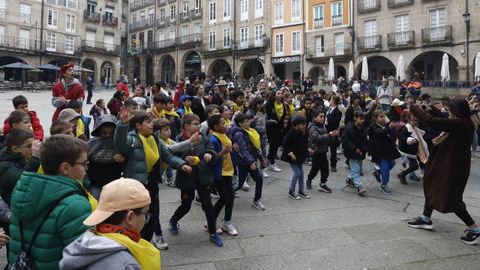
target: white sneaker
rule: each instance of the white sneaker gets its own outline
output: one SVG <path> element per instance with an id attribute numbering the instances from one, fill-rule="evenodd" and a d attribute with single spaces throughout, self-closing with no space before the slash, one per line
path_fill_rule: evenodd
<path id="1" fill-rule="evenodd" d="M 262 172 L 263 178 L 268 178 L 269 176 L 267 172 L 267 168 L 263 169 Z"/>
<path id="2" fill-rule="evenodd" d="M 168 248 L 168 244 L 164 241 L 163 236 L 160 236 L 154 235 L 151 241 L 151 242 L 157 249 L 162 250 L 167 250 Z"/>
<path id="3" fill-rule="evenodd" d="M 242 190 L 247 191 L 249 191 L 250 187 L 246 181 L 245 181 L 242 187 Z"/>
<path id="4" fill-rule="evenodd" d="M 217 234 L 222 234 L 223 232 L 222 228 L 220 227 L 221 228 L 217 228 L 216 231 Z M 207 231 L 209 231 L 208 226 L 208 224 L 204 224 L 204 229 Z"/>
<path id="5" fill-rule="evenodd" d="M 223 223 L 221 227 L 222 230 L 231 236 L 237 236 L 238 234 L 237 230 L 236 230 L 231 221 L 223 221 Z"/>
<path id="6" fill-rule="evenodd" d="M 269 166 L 269 170 L 275 172 L 282 172 L 282 170 L 275 164 L 273 164 Z"/>
<path id="7" fill-rule="evenodd" d="M 260 200 L 256 201 L 254 201 L 252 205 L 252 207 L 253 207 L 259 210 L 264 211 L 266 210 L 265 206 L 262 204 Z"/>

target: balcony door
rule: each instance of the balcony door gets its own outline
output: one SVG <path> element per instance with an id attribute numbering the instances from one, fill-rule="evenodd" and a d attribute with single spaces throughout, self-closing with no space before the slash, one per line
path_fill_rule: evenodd
<path id="1" fill-rule="evenodd" d="M 409 37 L 410 25 L 409 16 L 407 15 L 397 15 L 399 16 L 395 16 L 395 44 L 398 45 L 404 45 L 408 43 L 409 41 Z"/>
<path id="2" fill-rule="evenodd" d="M 95 40 L 96 32 L 91 31 L 87 31 L 86 34 L 86 46 L 91 47 L 95 47 Z"/>
<path id="3" fill-rule="evenodd" d="M 30 31 L 28 30 L 20 29 L 19 32 L 19 47 L 23 49 L 27 49 L 29 48 L 30 36 Z"/>
<path id="4" fill-rule="evenodd" d="M 318 57 L 324 57 L 324 53 L 325 49 L 324 44 L 324 36 L 317 36 L 315 39 L 315 56 Z"/>
<path id="5" fill-rule="evenodd" d="M 340 34 L 335 34 L 335 54 L 336 56 L 340 55 L 344 55 L 345 47 L 344 38 L 344 34 L 342 33 L 338 33 Z"/>
<path id="6" fill-rule="evenodd" d="M 446 30 L 446 10 L 443 8 L 440 9 L 430 10 L 430 40 L 433 41 L 445 40 Z"/>
<path id="7" fill-rule="evenodd" d="M 364 42 L 365 48 L 374 48 L 377 44 L 377 37 L 376 39 L 377 33 L 377 21 L 375 20 L 369 20 L 364 22 L 364 34 L 365 32 Z"/>

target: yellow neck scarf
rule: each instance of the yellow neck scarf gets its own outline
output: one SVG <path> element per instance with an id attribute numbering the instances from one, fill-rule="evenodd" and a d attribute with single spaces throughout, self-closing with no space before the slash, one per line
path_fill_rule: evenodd
<path id="1" fill-rule="evenodd" d="M 161 138 L 159 139 L 166 145 L 173 145 L 175 142 L 170 138 L 165 139 Z M 169 166 L 167 163 L 163 162 L 162 164 L 162 168 L 165 172 Z"/>
<path id="2" fill-rule="evenodd" d="M 81 186 L 85 192 L 86 192 L 89 203 L 91 207 L 92 212 L 95 211 L 98 205 L 98 202 L 93 196 L 83 185 L 81 180 L 77 180 L 77 181 Z"/>
<path id="3" fill-rule="evenodd" d="M 239 111 L 243 112 L 243 106 L 240 106 L 235 103 L 233 103 L 233 111 L 235 112 Z"/>
<path id="4" fill-rule="evenodd" d="M 261 151 L 261 145 L 260 136 L 256 130 L 252 128 L 248 128 L 250 129 L 242 129 L 246 131 L 248 135 L 250 140 L 257 150 Z"/>
<path id="5" fill-rule="evenodd" d="M 83 121 L 80 119 L 78 119 L 77 122 L 76 137 L 78 137 L 84 134 L 85 128 Z"/>
<path id="6" fill-rule="evenodd" d="M 184 106 L 184 111 L 185 115 L 189 114 L 193 114 L 193 113 L 190 106 Z"/>
<path id="7" fill-rule="evenodd" d="M 151 111 L 152 115 L 156 118 L 160 118 L 165 116 L 165 110 L 163 109 L 159 111 L 158 111 L 156 107 L 153 107 Z"/>
<path id="8" fill-rule="evenodd" d="M 229 128 L 232 124 L 231 120 L 229 119 L 224 119 L 225 121 L 226 127 Z"/>
<path id="9" fill-rule="evenodd" d="M 143 146 L 145 155 L 145 158 L 147 166 L 147 172 L 150 173 L 153 169 L 154 166 L 159 159 L 160 155 L 158 146 L 153 136 L 151 134 L 147 139 L 144 135 L 138 134 Z"/>
<path id="10" fill-rule="evenodd" d="M 139 265 L 141 269 L 161 269 L 161 259 L 159 250 L 154 247 L 151 243 L 143 239 L 140 239 L 139 242 L 135 242 L 127 236 L 121 234 L 111 233 L 104 233 L 94 232 L 97 234 L 109 238 L 122 245 L 126 247 L 130 253 L 135 259 Z"/>
<path id="11" fill-rule="evenodd" d="M 233 161 L 232 163 L 231 155 L 232 154 L 228 153 L 224 155 L 223 154 L 222 171 L 222 176 L 233 176 L 234 172 Z M 211 133 L 219 139 L 222 145 L 222 149 L 230 145 L 231 147 L 232 143 L 231 141 L 226 134 L 219 133 L 212 130 Z"/>
<path id="12" fill-rule="evenodd" d="M 177 117 L 179 117 L 178 113 L 176 113 L 173 109 L 169 111 L 168 110 L 164 110 L 164 114 L 167 115 Z"/>
<path id="13" fill-rule="evenodd" d="M 280 121 L 282 117 L 284 112 L 284 104 L 281 102 L 276 102 L 275 100 L 274 105 L 274 106 L 278 121 L 279 119 Z"/>
<path id="14" fill-rule="evenodd" d="M 292 116 L 293 117 L 295 113 L 295 106 L 292 104 L 288 104 L 291 117 Z"/>

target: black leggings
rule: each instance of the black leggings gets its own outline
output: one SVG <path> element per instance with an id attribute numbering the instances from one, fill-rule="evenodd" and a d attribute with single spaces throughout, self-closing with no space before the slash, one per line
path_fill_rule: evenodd
<path id="1" fill-rule="evenodd" d="M 467 226 L 469 227 L 475 224 L 475 222 L 470 215 L 466 209 L 466 207 L 464 203 L 463 204 L 463 208 L 454 212 L 466 225 Z M 430 218 L 432 216 L 433 210 L 434 209 L 428 208 L 425 204 L 423 215 Z"/>
<path id="2" fill-rule="evenodd" d="M 326 183 L 329 176 L 329 165 L 327 155 L 326 153 L 319 153 L 311 156 L 312 158 L 312 166 L 307 179 L 310 181 L 314 179 L 317 175 L 319 170 L 321 173 L 321 183 Z"/>
<path id="3" fill-rule="evenodd" d="M 238 165 L 239 179 L 239 185 L 237 189 L 238 190 L 242 187 L 245 181 L 248 174 L 250 174 L 250 175 L 255 182 L 255 190 L 254 201 L 257 201 L 261 199 L 263 187 L 263 178 L 261 174 L 259 169 L 253 170 L 250 169 L 250 166 L 246 165 Z"/>
<path id="4" fill-rule="evenodd" d="M 267 126 L 267 137 L 269 145 L 268 158 L 271 164 L 275 164 L 275 158 L 277 154 L 278 150 L 278 148 L 282 145 L 283 141 L 283 137 L 282 130 L 277 126 L 278 124 L 274 125 L 276 126 Z"/>
<path id="5" fill-rule="evenodd" d="M 207 220 L 208 228 L 210 234 L 214 234 L 216 231 L 216 220 L 213 206 L 212 206 L 210 194 L 210 186 L 203 186 L 196 189 L 199 196 L 202 208 L 204 212 Z M 192 202 L 195 197 L 195 189 L 181 189 L 181 205 L 177 209 L 171 218 L 171 222 L 175 222 L 176 223 L 180 220 L 190 211 Z"/>
<path id="6" fill-rule="evenodd" d="M 163 234 L 160 223 L 159 216 L 159 190 L 157 181 L 150 179 L 150 180 L 145 187 L 149 192 L 151 198 L 151 202 L 149 206 L 149 212 L 151 217 L 148 223 L 146 223 L 141 233 L 142 238 L 148 241 L 152 239 L 154 232 L 158 236 L 163 236 Z"/>
<path id="7" fill-rule="evenodd" d="M 223 176 L 221 181 L 216 182 L 214 185 L 220 197 L 216 203 L 214 207 L 215 218 L 217 218 L 221 211 L 225 205 L 224 221 L 230 221 L 232 216 L 232 212 L 234 203 L 234 197 L 235 199 L 232 181 L 232 176 Z"/>
<path id="8" fill-rule="evenodd" d="M 401 173 L 404 175 L 407 175 L 416 171 L 419 167 L 419 165 L 416 158 L 408 158 L 409 163 L 409 167 Z"/>

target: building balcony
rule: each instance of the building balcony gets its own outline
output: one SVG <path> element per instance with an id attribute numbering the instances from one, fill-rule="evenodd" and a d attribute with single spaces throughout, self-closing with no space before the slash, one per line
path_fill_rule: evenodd
<path id="1" fill-rule="evenodd" d="M 157 2 L 158 6 L 162 6 L 166 4 L 166 0 L 158 0 Z"/>
<path id="2" fill-rule="evenodd" d="M 343 25 L 343 16 L 341 15 L 335 15 L 333 16 L 332 17 L 332 26 L 338 26 Z"/>
<path id="3" fill-rule="evenodd" d="M 154 26 L 155 19 L 147 19 L 145 20 L 139 21 L 131 23 L 130 24 L 130 31 L 135 31 L 147 28 L 150 28 Z"/>
<path id="4" fill-rule="evenodd" d="M 175 37 L 174 39 L 169 39 L 160 41 L 156 41 L 154 44 L 154 48 L 155 52 L 159 53 L 164 52 L 170 51 L 174 51 L 177 45 Z"/>
<path id="5" fill-rule="evenodd" d="M 237 45 L 233 46 L 233 49 L 234 47 L 236 53 L 240 55 L 245 54 L 252 54 L 252 53 L 265 51 L 268 47 L 270 42 L 270 39 L 266 36 L 268 35 L 265 35 L 258 38 L 251 38 L 244 41 L 239 41 Z"/>
<path id="6" fill-rule="evenodd" d="M 166 17 L 162 17 L 158 19 L 157 20 L 157 25 L 156 23 L 157 28 L 162 28 L 170 25 L 170 20 Z"/>
<path id="7" fill-rule="evenodd" d="M 380 0 L 362 0 L 358 1 L 358 13 L 363 14 L 361 13 L 365 13 L 377 11 L 381 9 L 381 7 Z"/>
<path id="8" fill-rule="evenodd" d="M 422 42 L 423 46 L 434 46 L 450 44 L 452 43 L 452 26 L 450 25 L 446 25 L 448 26 L 444 26 L 432 28 L 428 28 L 422 29 Z"/>
<path id="9" fill-rule="evenodd" d="M 109 16 L 108 14 L 104 14 L 102 17 L 103 25 L 111 26 L 114 27 L 118 26 L 118 17 Z"/>
<path id="10" fill-rule="evenodd" d="M 380 51 L 382 47 L 382 36 L 380 35 L 373 35 L 375 36 L 371 36 L 359 37 L 358 40 L 357 48 L 359 52 L 363 53 L 368 52 Z"/>
<path id="11" fill-rule="evenodd" d="M 333 58 L 335 62 L 345 62 L 349 61 L 352 57 L 351 43 L 338 43 L 336 44 L 327 44 L 323 48 L 307 47 L 305 55 L 305 58 L 307 61 L 319 64 L 324 63 L 328 63 L 330 58 Z"/>
<path id="12" fill-rule="evenodd" d="M 17 36 L 0 35 L 0 50 L 3 51 L 15 52 L 28 53 L 40 52 L 41 46 L 40 42 L 38 40 L 21 38 Z"/>
<path id="13" fill-rule="evenodd" d="M 92 23 L 99 23 L 100 21 L 100 15 L 99 13 L 91 12 L 84 10 L 84 21 Z"/>
<path id="14" fill-rule="evenodd" d="M 186 48 L 191 48 L 197 46 L 197 44 L 201 44 L 203 39 L 202 34 L 193 34 L 189 35 L 183 36 L 177 38 L 177 43 L 179 47 Z"/>
<path id="15" fill-rule="evenodd" d="M 111 55 L 119 56 L 120 54 L 120 45 L 107 44 L 103 42 L 96 42 L 84 40 L 82 42 L 82 49 L 84 52 L 88 52 L 104 54 Z"/>
<path id="16" fill-rule="evenodd" d="M 204 55 L 209 56 L 214 56 L 219 57 L 231 55 L 231 49 L 233 45 L 233 40 L 222 40 L 212 43 L 209 42 L 201 44 L 200 49 L 200 50 Z"/>
<path id="17" fill-rule="evenodd" d="M 322 18 L 317 18 L 319 19 L 314 19 L 314 21 L 313 26 L 314 30 L 323 29 L 324 27 L 324 19 Z"/>
<path id="18" fill-rule="evenodd" d="M 175 24 L 177 20 L 177 16 L 175 14 L 174 16 L 170 16 L 166 18 L 169 20 L 170 24 Z"/>
<path id="19" fill-rule="evenodd" d="M 388 7 L 391 8 L 395 8 L 410 5 L 414 3 L 414 0 L 388 0 Z"/>
<path id="20" fill-rule="evenodd" d="M 179 13 L 179 18 L 180 22 L 188 22 L 190 20 L 190 16 L 189 12 L 183 12 Z"/>
<path id="21" fill-rule="evenodd" d="M 404 31 L 402 32 L 389 33 L 388 36 L 388 46 L 391 50 L 411 48 L 415 46 L 415 32 L 413 31 Z"/>
<path id="22" fill-rule="evenodd" d="M 177 1 L 175 0 L 168 0 L 169 3 L 175 3 Z"/>
<path id="23" fill-rule="evenodd" d="M 135 11 L 139 9 L 143 8 L 147 6 L 153 5 L 155 4 L 155 0 L 134 0 L 129 3 L 130 12 Z"/>
<path id="24" fill-rule="evenodd" d="M 79 58 L 81 54 L 81 51 L 79 47 L 72 44 L 67 44 L 58 42 L 54 42 L 44 41 L 43 44 L 44 51 L 46 54 L 60 56 L 64 57 Z"/>
<path id="25" fill-rule="evenodd" d="M 202 18 L 202 10 L 201 8 L 199 9 L 195 9 L 190 11 L 190 19 L 193 20 L 197 20 Z"/>

